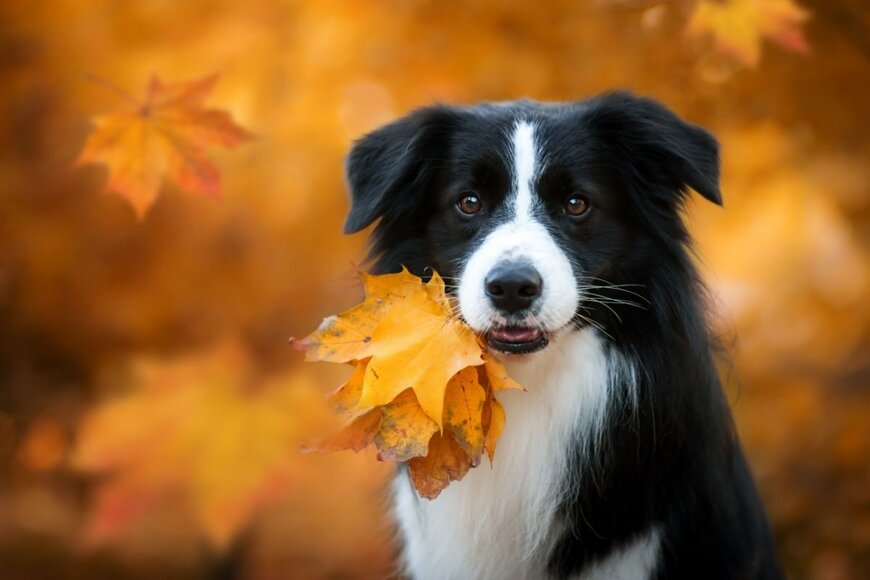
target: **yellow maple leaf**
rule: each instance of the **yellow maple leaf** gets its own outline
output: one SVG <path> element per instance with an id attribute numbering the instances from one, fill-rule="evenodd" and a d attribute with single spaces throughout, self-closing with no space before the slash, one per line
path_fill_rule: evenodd
<path id="1" fill-rule="evenodd" d="M 483 417 L 484 430 L 486 434 L 484 445 L 491 462 L 493 460 L 497 441 L 501 434 L 506 421 L 506 417 L 504 409 L 500 402 L 489 393 L 487 403 L 484 407 L 484 419 Z"/>
<path id="2" fill-rule="evenodd" d="M 346 448 L 357 451 L 374 444 L 381 460 L 413 463 L 412 482 L 424 497 L 434 497 L 447 485 L 478 464 L 485 450 L 492 461 L 498 438 L 505 424 L 504 410 L 495 398 L 494 391 L 523 388 L 507 376 L 504 366 L 486 353 L 475 333 L 455 315 L 443 281 L 436 272 L 426 284 L 403 268 L 401 273 L 381 276 L 362 274 L 366 295 L 363 303 L 339 315 L 327 318 L 315 332 L 302 340 L 293 340 L 294 347 L 305 352 L 307 360 L 354 363 L 354 372 L 345 384 L 328 396 L 330 405 L 345 425 L 310 448 L 328 452 Z"/>
<path id="3" fill-rule="evenodd" d="M 493 391 L 509 390 L 514 389 L 524 389 L 521 385 L 509 377 L 505 368 L 499 361 L 487 355 L 484 355 L 484 369 L 486 376 L 486 380 L 491 386 Z"/>
<path id="4" fill-rule="evenodd" d="M 333 392 L 329 394 L 327 398 L 333 410 L 341 417 L 348 419 L 352 419 L 359 415 L 357 408 L 362 391 L 363 381 L 365 375 L 368 358 L 355 366 L 354 371 L 350 378 L 341 386 Z"/>
<path id="5" fill-rule="evenodd" d="M 349 362 L 371 356 L 372 348 L 371 342 L 374 331 L 395 302 L 408 300 L 435 314 L 444 310 L 444 305 L 429 298 L 434 289 L 428 289 L 421 284 L 419 279 L 404 270 L 400 273 L 375 276 L 360 271 L 366 296 L 366 300 L 361 304 L 337 315 L 325 318 L 319 328 L 304 339 L 296 339 L 292 341 L 296 349 L 304 351 L 306 361 Z"/>
<path id="6" fill-rule="evenodd" d="M 224 547 L 260 511 L 286 495 L 297 477 L 293 451 L 298 448 L 302 409 L 312 409 L 314 392 L 301 377 L 277 378 L 264 382 L 256 382 L 246 354 L 235 344 L 226 344 L 209 353 L 173 361 L 144 363 L 139 372 L 140 385 L 126 396 L 101 404 L 86 417 L 80 428 L 73 464 L 81 471 L 102 475 L 90 519 L 89 538 L 98 542 L 131 525 L 157 502 L 181 507 L 195 518 L 203 532 L 218 547 Z"/>
<path id="7" fill-rule="evenodd" d="M 401 273 L 382 276 L 363 275 L 366 292 L 364 303 L 339 315 L 327 318 L 316 332 L 301 340 L 294 340 L 294 346 L 306 353 L 306 360 L 345 362 L 369 358 L 358 403 L 361 408 L 387 404 L 408 388 L 412 388 L 419 403 L 430 417 L 441 427 L 445 391 L 450 378 L 465 367 L 483 364 L 483 349 L 472 330 L 455 316 L 444 292 L 444 282 L 436 272 L 426 285 L 404 269 Z"/>
<path id="8" fill-rule="evenodd" d="M 441 427 L 443 420 L 443 409 L 447 385 L 452 376 L 468 366 L 481 364 L 483 360 L 480 347 L 473 332 L 459 320 L 430 314 L 404 304 L 391 310 L 394 315 L 386 318 L 374 333 L 372 343 L 378 345 L 378 350 L 372 357 L 365 375 L 359 406 L 371 406 L 387 404 L 406 388 L 412 387 L 423 410 Z"/>
<path id="9" fill-rule="evenodd" d="M 701 0 L 696 5 L 689 21 L 687 31 L 692 36 L 711 36 L 718 51 L 730 55 L 747 66 L 756 67 L 760 59 L 762 38 L 766 38 L 794 52 L 807 53 L 809 48 L 800 27 L 809 16 L 807 12 L 790 0 L 727 0 L 723 1 Z"/>
<path id="10" fill-rule="evenodd" d="M 212 91 L 218 79 L 216 74 L 195 81 L 165 84 L 153 76 L 140 103 L 133 100 L 134 109 L 95 118 L 95 125 L 76 164 L 105 164 L 110 172 L 107 189 L 123 196 L 132 204 L 138 216 L 142 217 L 155 200 L 164 181 L 170 181 L 183 191 L 217 197 L 220 190 L 220 173 L 205 151 L 211 147 L 233 148 L 251 137 L 248 132 L 236 124 L 226 112 L 204 108 L 204 100 Z"/>

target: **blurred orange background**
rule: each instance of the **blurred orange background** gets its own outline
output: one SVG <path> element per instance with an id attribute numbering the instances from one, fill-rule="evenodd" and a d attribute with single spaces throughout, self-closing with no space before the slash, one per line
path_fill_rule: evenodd
<path id="1" fill-rule="evenodd" d="M 785 567 L 792 579 L 856 579 L 870 571 L 870 249 L 870 12 L 861 0 L 799 0 L 810 19 L 798 24 L 811 50 L 790 38 L 747 39 L 723 25 L 724 37 L 761 50 L 757 59 L 709 35 L 686 32 L 698 3 L 631 0 L 471 1 L 196 0 L 178 1 L 51 0 L 44 2 L 4 2 L 0 11 L 0 578 L 378 578 L 392 573 L 395 550 L 383 489 L 390 470 L 369 454 L 300 455 L 297 446 L 315 418 L 305 411 L 308 398 L 339 384 L 346 370 L 303 364 L 286 339 L 312 330 L 323 317 L 356 303 L 362 295 L 351 264 L 364 259 L 364 237 L 340 234 L 347 205 L 341 162 L 353 139 L 418 105 L 512 99 L 573 100 L 618 87 L 655 97 L 718 135 L 723 145 L 724 209 L 693 202 L 687 217 L 698 242 L 699 263 L 717 300 L 717 318 L 733 359 L 721 368 L 738 425 L 768 509 Z M 222 78 L 208 103 L 227 111 L 257 137 L 235 151 L 214 154 L 223 174 L 222 201 L 185 194 L 168 185 L 141 221 L 123 198 L 104 193 L 105 169 L 72 167 L 97 115 L 125 109 L 126 103 L 85 76 L 97 75 L 125 91 L 140 95 L 152 73 L 168 81 L 194 80 L 215 72 Z M 729 0 L 749 5 L 766 0 Z"/>

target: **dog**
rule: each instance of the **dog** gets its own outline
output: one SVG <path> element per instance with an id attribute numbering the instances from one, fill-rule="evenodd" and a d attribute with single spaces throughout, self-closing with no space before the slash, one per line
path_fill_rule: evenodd
<path id="1" fill-rule="evenodd" d="M 424 278 L 434 270 L 443 276 L 465 322 L 481 336 L 525 390 L 499 393 L 508 420 L 492 464 L 478 466 L 431 501 L 418 497 L 402 469 L 396 477 L 394 503 L 406 573 L 417 580 L 576 578 L 587 579 L 776 579 L 782 577 L 768 524 L 737 437 L 715 365 L 717 342 L 708 324 L 705 290 L 691 259 L 691 239 L 680 216 L 691 191 L 720 206 L 718 142 L 705 130 L 682 120 L 658 102 L 617 91 L 574 103 L 511 102 L 422 108 L 355 141 L 345 162 L 351 201 L 345 232 L 356 233 L 377 221 L 369 241 L 374 272 L 397 272 L 403 267 Z"/>

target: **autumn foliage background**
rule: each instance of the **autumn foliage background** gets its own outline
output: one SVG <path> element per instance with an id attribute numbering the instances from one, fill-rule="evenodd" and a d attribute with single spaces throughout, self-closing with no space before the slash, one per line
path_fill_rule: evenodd
<path id="1" fill-rule="evenodd" d="M 380 491 L 390 472 L 369 453 L 322 456 L 297 454 L 300 439 L 318 418 L 302 409 L 348 375 L 327 365 L 303 365 L 286 340 L 313 329 L 322 317 L 359 302 L 361 289 L 351 264 L 362 259 L 364 238 L 339 235 L 347 204 L 341 161 L 353 138 L 419 105 L 519 98 L 569 101 L 614 87 L 658 97 L 687 118 L 711 129 L 723 141 L 725 210 L 694 202 L 688 217 L 698 241 L 700 264 L 718 301 L 719 327 L 732 355 L 722 369 L 739 428 L 767 505 L 784 563 L 791 577 L 832 580 L 861 577 L 870 567 L 870 266 L 868 262 L 870 155 L 870 13 L 860 0 L 731 0 L 703 9 L 734 7 L 739 16 L 699 22 L 697 1 L 596 0 L 439 2 L 429 1 L 164 1 L 57 0 L 0 4 L 0 466 L 0 578 L 377 578 L 391 572 L 395 550 Z M 221 77 L 207 104 L 226 111 L 254 137 L 235 149 L 210 152 L 222 175 L 220 201 L 166 184 L 141 220 L 125 198 L 103 192 L 108 174 L 98 166 L 74 167 L 96 117 L 130 106 L 92 76 L 138 97 L 154 73 L 167 83 L 200 79 L 213 73 Z"/>

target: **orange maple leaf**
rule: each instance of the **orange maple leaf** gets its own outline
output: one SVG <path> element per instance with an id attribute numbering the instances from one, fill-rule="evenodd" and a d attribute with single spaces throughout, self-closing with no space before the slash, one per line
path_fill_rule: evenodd
<path id="1" fill-rule="evenodd" d="M 443 489 L 453 481 L 460 480 L 469 470 L 472 466 L 467 455 L 453 437 L 447 434 L 435 433 L 430 443 L 430 451 L 426 456 L 413 458 L 407 462 L 411 479 L 415 488 L 421 496 L 432 499 L 438 496 Z"/>
<path id="2" fill-rule="evenodd" d="M 220 171 L 207 155 L 206 148 L 215 147 L 233 148 L 252 137 L 247 131 L 235 123 L 225 111 L 204 108 L 204 101 L 212 91 L 218 79 L 216 74 L 200 80 L 167 84 L 152 76 L 141 103 L 131 99 L 134 109 L 95 118 L 95 125 L 77 161 L 78 165 L 91 163 L 107 165 L 109 172 L 107 189 L 123 196 L 131 203 L 140 219 L 154 202 L 164 181 L 169 181 L 183 191 L 218 197 L 220 192 Z"/>
<path id="3" fill-rule="evenodd" d="M 504 427 L 505 415 L 493 392 L 522 387 L 508 377 L 504 366 L 486 353 L 475 333 L 455 315 L 442 279 L 436 272 L 426 284 L 403 268 L 403 272 L 381 276 L 362 274 L 367 299 L 361 304 L 339 315 L 326 318 L 319 329 L 304 339 L 292 341 L 296 348 L 305 352 L 307 360 L 355 364 L 355 371 L 347 382 L 329 396 L 330 405 L 346 425 L 310 448 L 322 451 L 359 450 L 374 444 L 381 460 L 408 462 L 415 487 L 423 497 L 435 497 L 450 482 L 460 478 L 479 462 L 484 450 L 492 461 L 498 437 Z"/>
<path id="4" fill-rule="evenodd" d="M 483 421 L 483 412 L 484 406 L 487 401 L 487 392 L 481 384 L 478 375 L 478 369 L 474 367 L 468 367 L 455 375 L 448 383 L 445 398 L 444 421 L 445 425 L 453 435 L 459 445 L 469 457 L 478 458 L 484 450 L 485 437 Z"/>
<path id="5" fill-rule="evenodd" d="M 732 56 L 745 65 L 755 68 L 760 60 L 762 39 L 766 38 L 794 52 L 806 53 L 810 50 L 800 26 L 809 18 L 809 14 L 791 0 L 731 0 L 721 1 L 701 0 L 696 5 L 689 21 L 687 31 L 692 36 L 711 36 L 717 50 Z"/>
<path id="6" fill-rule="evenodd" d="M 301 376 L 277 377 L 265 381 L 255 376 L 246 354 L 235 344 L 225 344 L 211 352 L 174 361 L 142 363 L 137 388 L 126 396 L 101 404 L 86 417 L 81 426 L 72 464 L 80 470 L 101 475 L 86 535 L 91 542 L 101 542 L 131 526 L 157 504 L 189 513 L 216 547 L 225 547 L 259 512 L 286 496 L 299 476 L 294 452 L 298 447 L 302 420 L 300 409 L 312 409 L 316 404 L 315 393 Z"/>

